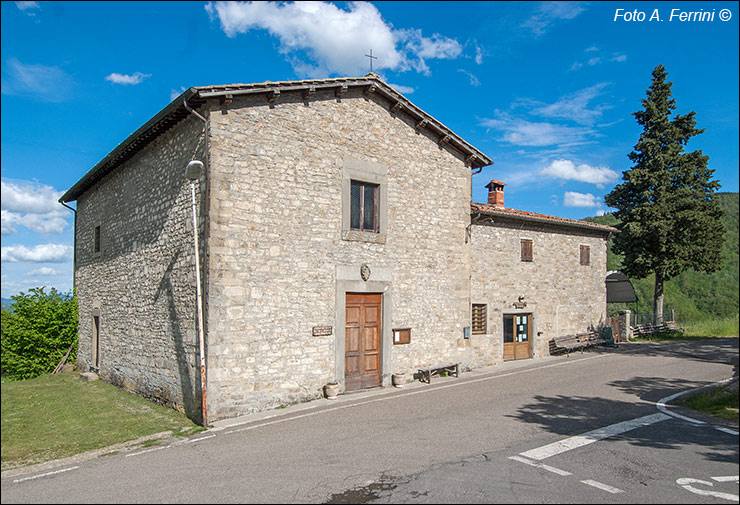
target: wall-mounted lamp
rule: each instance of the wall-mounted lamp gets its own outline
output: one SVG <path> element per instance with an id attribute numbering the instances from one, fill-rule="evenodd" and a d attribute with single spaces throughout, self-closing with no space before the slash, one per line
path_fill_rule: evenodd
<path id="1" fill-rule="evenodd" d="M 518 301 L 513 304 L 515 308 L 520 309 L 524 309 L 527 305 L 526 301 L 524 301 L 525 297 L 526 296 L 518 296 Z"/>

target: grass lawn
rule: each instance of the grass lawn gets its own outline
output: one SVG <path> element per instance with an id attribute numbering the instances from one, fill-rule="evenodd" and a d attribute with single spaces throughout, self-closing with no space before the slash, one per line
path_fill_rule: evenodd
<path id="1" fill-rule="evenodd" d="M 1 386 L 1 458 L 3 470 L 69 456 L 169 430 L 178 435 L 196 432 L 202 429 L 186 417 L 172 409 L 158 405 L 103 381 L 86 382 L 80 379 L 77 373 L 64 373 L 55 375 L 48 374 L 31 380 L 3 382 Z"/>
<path id="2" fill-rule="evenodd" d="M 667 331 L 654 334 L 649 338 L 634 338 L 630 341 L 649 341 L 656 342 L 677 341 L 700 340 L 710 338 L 739 337 L 740 329 L 738 315 L 733 318 L 714 319 L 703 321 L 688 322 L 684 324 L 678 323 L 683 327 L 683 331 Z"/>
<path id="3" fill-rule="evenodd" d="M 714 388 L 686 398 L 676 403 L 684 406 L 707 413 L 716 417 L 738 424 L 740 419 L 739 414 L 738 382 L 720 387 Z"/>

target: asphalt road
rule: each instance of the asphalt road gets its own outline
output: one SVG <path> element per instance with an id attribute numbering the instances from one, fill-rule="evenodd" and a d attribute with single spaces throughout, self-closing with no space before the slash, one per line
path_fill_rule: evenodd
<path id="1" fill-rule="evenodd" d="M 619 347 L 563 357 L 518 361 L 433 381 L 431 385 L 415 382 L 403 388 L 344 395 L 335 401 L 323 400 L 217 424 L 216 428 L 184 440 L 172 440 L 160 446 L 135 449 L 110 456 L 2 473 L 2 503 L 446 503 L 738 503 L 738 428 L 679 408 L 661 407 L 657 404 L 676 393 L 718 382 L 738 374 L 738 338 L 671 344 L 623 344 Z"/>

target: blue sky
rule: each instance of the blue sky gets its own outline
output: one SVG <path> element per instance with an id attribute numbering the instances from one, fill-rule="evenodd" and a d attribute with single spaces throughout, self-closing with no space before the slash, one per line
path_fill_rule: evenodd
<path id="1" fill-rule="evenodd" d="M 688 150 L 703 149 L 724 191 L 738 192 L 738 2 L 317 2 L 286 3 L 154 2 L 2 2 L 0 61 L 2 76 L 2 297 L 8 297 L 36 286 L 52 286 L 65 292 L 72 288 L 73 213 L 59 205 L 56 199 L 124 139 L 190 86 L 365 75 L 369 70 L 368 50 L 373 49 L 375 72 L 420 107 L 493 159 L 495 164 L 473 178 L 473 199 L 486 202 L 485 184 L 493 178 L 506 183 L 506 206 L 576 219 L 608 212 L 602 200 L 631 165 L 627 157 L 641 133 L 631 113 L 640 109 L 654 67 L 663 63 L 672 82 L 678 114 L 696 110 L 698 126 L 707 130 L 689 143 Z M 681 20 L 681 12 L 711 13 L 710 21 Z"/>

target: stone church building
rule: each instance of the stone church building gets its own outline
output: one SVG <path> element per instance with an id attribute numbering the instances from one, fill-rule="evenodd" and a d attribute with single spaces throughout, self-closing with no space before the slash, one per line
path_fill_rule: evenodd
<path id="1" fill-rule="evenodd" d="M 505 208 L 503 182 L 490 181 L 488 203 L 471 203 L 473 175 L 493 161 L 371 73 L 363 77 L 189 88 L 110 153 L 60 198 L 61 203 L 76 201 L 75 240 L 75 283 L 79 306 L 79 368 L 96 370 L 101 378 L 182 411 L 195 420 L 201 418 L 201 380 L 191 184 L 183 172 L 193 158 L 205 166 L 195 184 L 205 350 L 207 417 L 211 421 L 320 397 L 325 383 L 337 380 L 344 392 L 391 384 L 391 375 L 437 364 L 460 363 L 462 370 L 547 354 L 550 338 L 600 326 L 606 317 L 606 240 L 614 228 Z"/>

